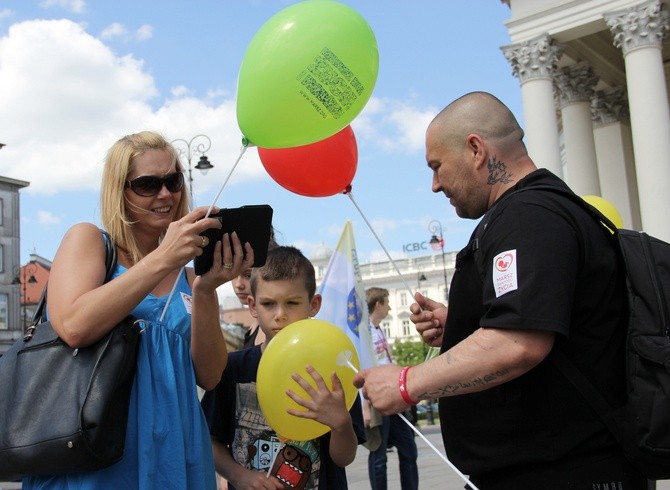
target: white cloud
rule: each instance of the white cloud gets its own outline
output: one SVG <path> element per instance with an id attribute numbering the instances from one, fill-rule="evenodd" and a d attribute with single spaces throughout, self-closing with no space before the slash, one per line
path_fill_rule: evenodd
<path id="1" fill-rule="evenodd" d="M 44 8 L 58 7 L 76 13 L 82 13 L 86 11 L 86 4 L 85 0 L 43 0 L 39 5 Z"/>
<path id="2" fill-rule="evenodd" d="M 118 57 L 100 41 L 83 31 L 82 26 L 67 20 L 35 20 L 12 25 L 6 37 L 0 39 L 0 113 L 13 115 L 0 121 L 0 132 L 8 145 L 0 165 L 0 174 L 32 181 L 28 192 L 54 192 L 65 189 L 97 188 L 102 158 L 106 150 L 117 135 L 127 132 L 129 127 L 135 128 L 152 115 L 147 101 L 157 94 L 153 79 L 143 71 L 142 62 L 130 56 Z"/>
<path id="3" fill-rule="evenodd" d="M 140 41 L 145 41 L 143 40 L 149 39 L 153 37 L 153 31 L 154 29 L 152 25 L 144 24 L 137 29 L 135 33 L 135 38 Z"/>
<path id="4" fill-rule="evenodd" d="M 122 38 L 127 36 L 128 32 L 126 28 L 122 24 L 115 22 L 106 27 L 100 34 L 101 39 L 105 39 L 105 40 L 122 37 Z"/>
<path id="5" fill-rule="evenodd" d="M 215 191 L 214 186 L 228 178 L 232 163 L 241 151 L 241 135 L 237 123 L 234 93 L 225 90 L 208 92 L 204 98 L 197 98 L 187 86 L 174 87 L 167 99 L 156 104 L 157 88 L 143 61 L 131 55 L 119 56 L 102 41 L 86 32 L 82 26 L 68 20 L 32 20 L 12 25 L 6 36 L 0 38 L 0 114 L 12 114 L 0 119 L 0 134 L 7 145 L 0 158 L 0 175 L 31 181 L 26 193 L 55 193 L 68 190 L 98 189 L 103 159 L 109 146 L 122 135 L 146 129 L 157 130 L 170 139 L 187 138 L 199 133 L 214 136 L 208 156 L 216 166 L 199 185 L 199 192 Z M 382 140 L 384 145 L 413 149 L 423 144 L 423 134 L 430 110 L 412 109 L 408 104 L 371 98 L 364 112 L 354 122 L 357 131 L 374 139 L 385 127 L 393 130 L 394 140 Z M 253 148 L 244 157 L 244 163 L 235 169 L 235 183 L 267 176 Z M 111 37 L 124 32 L 123 26 L 111 24 L 104 35 Z M 415 131 L 410 121 L 421 121 Z"/>
<path id="6" fill-rule="evenodd" d="M 192 95 L 192 94 L 191 90 L 187 87 L 183 85 L 179 85 L 172 88 L 170 92 L 171 92 L 171 95 L 175 98 L 179 98 L 188 96 Z"/>
<path id="7" fill-rule="evenodd" d="M 135 32 L 131 32 L 126 26 L 117 22 L 114 22 L 101 31 L 100 38 L 104 40 L 109 40 L 118 39 L 124 42 L 135 40 L 138 41 L 144 41 L 153 37 L 153 28 L 150 24 L 145 24 L 139 27 Z"/>
<path id="8" fill-rule="evenodd" d="M 398 227 L 399 221 L 394 219 L 382 218 L 371 219 L 370 221 L 372 228 L 378 233 L 376 234 L 382 235 L 386 232 L 394 230 Z"/>
<path id="9" fill-rule="evenodd" d="M 378 145 L 389 151 L 400 151 L 408 153 L 424 150 L 425 130 L 432 119 L 438 111 L 434 107 L 418 108 L 412 106 L 410 102 L 392 100 L 388 99 L 371 98 L 362 112 L 355 120 L 353 124 L 356 134 L 371 140 L 376 140 Z"/>
<path id="10" fill-rule="evenodd" d="M 57 216 L 51 212 L 42 210 L 37 212 L 37 220 L 38 224 L 43 225 L 53 225 L 60 224 L 62 220 L 59 216 Z"/>
<path id="11" fill-rule="evenodd" d="M 427 110 L 419 110 L 404 104 L 394 107 L 388 117 L 390 122 L 398 128 L 398 139 L 394 141 L 395 144 L 405 148 L 409 151 L 423 150 L 425 142 L 425 132 L 430 122 L 434 117 L 436 113 L 435 109 L 431 108 Z"/>

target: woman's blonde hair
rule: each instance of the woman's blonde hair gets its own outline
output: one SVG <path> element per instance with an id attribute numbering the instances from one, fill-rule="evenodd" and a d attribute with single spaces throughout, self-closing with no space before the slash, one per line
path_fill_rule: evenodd
<path id="1" fill-rule="evenodd" d="M 109 233 L 116 244 L 127 252 L 133 263 L 137 262 L 143 257 L 135 237 L 132 231 L 133 222 L 129 218 L 124 189 L 135 158 L 150 150 L 162 150 L 168 153 L 173 160 L 176 171 L 183 172 L 183 168 L 176 150 L 164 137 L 157 133 L 149 131 L 144 131 L 138 133 L 125 136 L 117 141 L 109 150 L 106 156 L 101 185 L 100 201 L 102 226 Z M 179 219 L 189 212 L 190 206 L 188 193 L 182 190 L 180 202 L 178 204 L 175 219 Z"/>

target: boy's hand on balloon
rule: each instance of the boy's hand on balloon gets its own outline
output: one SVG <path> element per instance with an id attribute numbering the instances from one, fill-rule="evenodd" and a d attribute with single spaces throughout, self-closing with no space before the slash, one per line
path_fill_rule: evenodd
<path id="1" fill-rule="evenodd" d="M 286 394 L 299 405 L 307 410 L 286 409 L 288 413 L 297 417 L 311 419 L 321 423 L 333 429 L 339 428 L 351 423 L 350 415 L 346 407 L 344 390 L 338 376 L 333 371 L 331 378 L 333 389 L 329 390 L 323 378 L 312 365 L 307 365 L 305 369 L 309 373 L 316 384 L 316 387 L 297 373 L 293 373 L 292 379 L 298 383 L 310 398 L 304 400 L 292 390 L 287 390 Z"/>

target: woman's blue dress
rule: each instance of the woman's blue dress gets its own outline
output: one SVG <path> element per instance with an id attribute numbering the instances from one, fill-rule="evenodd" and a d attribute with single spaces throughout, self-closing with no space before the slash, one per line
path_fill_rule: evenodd
<path id="1" fill-rule="evenodd" d="M 67 489 L 71 490 L 96 489 L 217 489 L 209 432 L 198 398 L 190 346 L 191 318 L 191 290 L 184 271 L 180 276 L 164 317 L 160 320 L 169 295 L 161 297 L 148 296 L 132 311 L 132 315 L 145 321 L 146 329 L 140 336 L 136 378 L 132 388 L 124 454 L 122 461 L 102 470 L 49 477 L 30 477 L 23 480 L 23 489 Z M 122 266 L 117 266 L 113 278 L 127 270 Z M 45 411 L 49 407 L 39 407 Z"/>

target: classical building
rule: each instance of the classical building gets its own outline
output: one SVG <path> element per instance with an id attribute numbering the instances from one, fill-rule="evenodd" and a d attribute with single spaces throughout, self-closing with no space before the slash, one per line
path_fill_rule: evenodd
<path id="1" fill-rule="evenodd" d="M 0 356 L 16 340 L 23 335 L 22 312 L 20 301 L 24 292 L 21 282 L 25 275 L 20 266 L 20 205 L 19 190 L 28 186 L 29 182 L 4 177 L 0 177 Z"/>
<path id="2" fill-rule="evenodd" d="M 669 26 L 668 0 L 502 0 L 510 7 L 511 17 L 506 23 L 512 43 L 501 48 L 520 84 L 522 100 L 526 144 L 533 161 L 562 177 L 579 195 L 598 195 L 613 203 L 623 217 L 625 227 L 644 231 L 670 242 L 670 222 L 662 210 L 670 209 L 670 165 L 667 158 L 670 151 L 670 112 L 668 102 L 668 79 L 670 47 L 667 35 Z"/>

